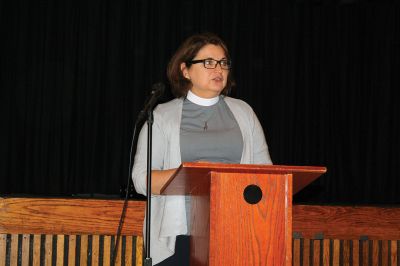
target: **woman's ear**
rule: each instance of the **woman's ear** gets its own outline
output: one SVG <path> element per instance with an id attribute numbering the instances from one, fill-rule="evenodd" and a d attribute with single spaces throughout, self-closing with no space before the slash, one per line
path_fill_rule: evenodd
<path id="1" fill-rule="evenodd" d="M 180 67 L 182 74 L 185 78 L 190 80 L 190 78 L 186 64 L 187 63 L 182 62 L 184 63 L 181 63 Z"/>

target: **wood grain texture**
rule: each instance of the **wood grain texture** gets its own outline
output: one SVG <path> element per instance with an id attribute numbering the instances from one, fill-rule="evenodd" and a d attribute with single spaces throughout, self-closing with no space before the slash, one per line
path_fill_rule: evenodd
<path id="1" fill-rule="evenodd" d="M 314 240 L 313 243 L 313 255 L 312 253 L 313 259 L 313 265 L 317 266 L 320 265 L 320 251 L 322 240 Z"/>
<path id="2" fill-rule="evenodd" d="M 45 244 L 44 248 L 45 256 L 45 265 L 52 265 L 52 256 L 53 252 L 52 248 L 53 246 L 52 239 L 52 235 L 46 235 L 45 238 Z"/>
<path id="3" fill-rule="evenodd" d="M 370 258 L 369 254 L 369 250 L 370 242 L 371 241 L 366 240 L 362 241 L 362 261 L 363 265 L 369 265 Z"/>
<path id="4" fill-rule="evenodd" d="M 398 240 L 351 240 L 329 239 L 320 240 L 304 239 L 294 239 L 293 246 L 293 266 L 303 266 L 330 265 L 334 266 L 339 265 L 343 266 L 350 265 L 368 265 L 377 266 L 390 265 L 397 266 L 400 257 L 397 248 Z M 318 258 L 320 258 L 319 242 L 323 245 L 323 250 L 322 261 Z M 301 241 L 303 244 L 299 245 Z"/>
<path id="5" fill-rule="evenodd" d="M 359 244 L 359 240 L 352 240 L 353 252 L 352 261 L 353 259 L 353 265 L 359 265 L 360 259 L 359 260 L 360 249 Z"/>
<path id="6" fill-rule="evenodd" d="M 88 264 L 88 235 L 81 235 L 80 238 L 80 266 L 87 266 Z"/>
<path id="7" fill-rule="evenodd" d="M 49 199 L 39 198 L 0 198 L 0 233 L 39 234 L 102 234 L 114 235 L 118 226 L 123 204 L 123 200 L 102 200 L 80 199 L 59 199 L 53 198 Z M 145 202 L 139 201 L 129 201 L 124 224 L 122 231 L 122 235 L 141 235 L 144 216 Z"/>
<path id="8" fill-rule="evenodd" d="M 388 250 L 389 252 L 388 246 L 389 248 L 389 242 L 391 242 L 387 240 L 383 240 L 382 243 L 382 266 L 388 266 L 390 260 Z"/>
<path id="9" fill-rule="evenodd" d="M 192 195 L 191 228 L 191 261 L 193 265 L 220 265 L 221 263 L 233 265 L 262 265 L 270 263 L 278 265 L 291 265 L 291 224 L 292 186 L 293 180 L 292 171 L 297 171 L 303 177 L 317 176 L 321 174 L 315 168 L 299 167 L 290 168 L 281 166 L 272 167 L 261 165 L 237 165 L 198 163 L 184 163 L 162 189 L 163 195 Z M 253 206 L 245 202 L 243 198 L 243 190 L 250 184 L 259 184 L 268 196 L 268 200 L 264 200 Z M 238 217 L 245 217 L 249 219 L 238 220 Z"/>
<path id="10" fill-rule="evenodd" d="M 115 265 L 121 265 L 122 248 L 122 240 L 120 240 L 118 244 L 117 252 L 115 260 Z M 114 248 L 115 243 L 115 239 L 113 245 Z"/>
<path id="11" fill-rule="evenodd" d="M 400 258 L 398 258 L 397 253 L 398 255 L 398 251 L 397 249 L 399 248 L 397 242 L 398 241 L 391 241 L 391 253 L 390 255 L 391 265 L 397 265 Z"/>
<path id="12" fill-rule="evenodd" d="M 17 266 L 18 260 L 18 235 L 11 235 L 11 252 L 10 261 L 10 265 L 15 266 L 13 265 Z"/>
<path id="13" fill-rule="evenodd" d="M 136 240 L 136 265 L 142 265 L 143 263 L 143 237 L 137 237 Z"/>
<path id="14" fill-rule="evenodd" d="M 6 260 L 6 248 L 7 238 L 7 234 L 0 234 L 0 266 L 5 266 Z"/>
<path id="15" fill-rule="evenodd" d="M 301 264 L 301 240 L 299 239 L 294 239 L 293 242 L 293 266 L 300 266 Z"/>
<path id="16" fill-rule="evenodd" d="M 41 264 L 40 260 L 40 256 L 41 240 L 41 235 L 36 234 L 34 235 L 33 244 L 33 265 L 39 265 Z"/>
<path id="17" fill-rule="evenodd" d="M 399 240 L 353 240 L 325 239 L 321 240 L 301 239 L 298 238 L 293 240 L 293 265 L 337 265 L 339 260 L 339 265 L 396 265 L 399 260 L 399 256 L 397 246 Z M 28 265 L 28 259 L 30 255 L 29 245 L 31 235 L 12 235 L 0 234 L 0 247 L 3 251 L 0 255 L 0 265 L 5 265 L 6 255 L 10 263 L 6 265 L 17 265 L 17 261 L 21 260 L 21 265 Z M 32 237 L 34 237 L 33 250 L 34 254 L 32 255 L 34 263 L 31 265 L 39 265 L 40 252 L 44 255 L 45 262 L 44 265 L 48 265 L 50 259 L 48 256 L 48 250 L 55 250 L 53 246 L 57 242 L 56 254 L 57 258 L 56 265 L 62 265 L 63 251 L 64 235 L 37 235 Z M 74 257 L 82 262 L 82 256 L 87 259 L 86 245 L 85 236 L 79 236 L 80 240 L 80 257 Z M 129 235 L 126 242 L 125 265 L 131 265 L 132 252 L 128 249 L 133 237 Z M 99 236 L 94 235 L 92 243 L 92 265 L 98 265 L 95 261 L 95 246 L 99 246 Z M 322 264 L 319 262 L 320 242 L 323 242 L 323 259 Z M 142 238 L 135 238 L 135 242 L 139 243 L 137 253 L 141 252 L 142 244 Z M 75 246 L 71 245 L 66 251 L 75 256 Z M 329 251 L 332 247 L 332 263 L 330 263 L 330 256 Z M 74 260 L 70 260 L 68 265 L 75 265 Z M 70 240 L 75 241 L 75 236 L 68 236 Z M 141 265 L 140 259 L 137 263 L 132 265 Z M 361 258 L 359 260 L 360 248 L 361 246 Z M 40 242 L 42 237 L 45 242 Z M 21 246 L 17 243 L 22 241 Z M 18 260 L 16 254 L 18 249 Z M 116 263 L 117 266 L 123 263 Z M 137 258 L 141 258 L 140 254 Z M 301 246 L 300 242 L 304 243 Z M 44 246 L 39 246 L 44 243 Z M 22 254 L 19 254 L 21 250 Z"/>
<path id="18" fill-rule="evenodd" d="M 323 265 L 329 265 L 330 259 L 330 240 L 328 239 L 324 239 L 323 242 Z"/>
<path id="19" fill-rule="evenodd" d="M 125 266 L 132 266 L 132 260 L 133 244 L 133 237 L 131 236 L 126 236 L 126 242 L 125 240 L 126 245 L 125 250 Z"/>
<path id="20" fill-rule="evenodd" d="M 293 231 L 301 234 L 305 238 L 313 239 L 315 235 L 321 235 L 327 239 L 358 239 L 366 236 L 370 239 L 382 240 L 395 239 L 400 239 L 400 208 L 368 207 L 323 206 L 299 205 L 293 205 Z"/>
<path id="21" fill-rule="evenodd" d="M 303 263 L 302 265 L 306 266 L 310 266 L 310 239 L 303 239 Z"/>
<path id="22" fill-rule="evenodd" d="M 291 214 L 292 190 L 291 192 L 292 174 L 284 175 L 236 173 L 211 173 L 210 218 L 210 234 L 209 265 L 230 265 L 234 266 L 255 265 L 291 265 L 292 261 L 291 250 L 292 245 Z M 263 194 L 261 201 L 256 204 L 248 204 L 243 197 L 243 192 L 246 187 L 253 184 L 259 186 Z"/>
<path id="23" fill-rule="evenodd" d="M 99 235 L 94 235 L 92 238 L 92 266 L 98 266 L 99 264 L 99 259 L 100 249 L 99 251 L 100 245 L 100 239 Z"/>
<path id="24" fill-rule="evenodd" d="M 64 262 L 64 246 L 65 236 L 63 235 L 58 235 L 57 238 L 57 247 L 56 266 L 63 266 Z"/>
<path id="25" fill-rule="evenodd" d="M 25 266 L 25 265 L 29 265 L 29 249 L 30 235 L 26 234 L 23 235 L 22 244 L 22 253 L 21 264 Z"/>
<path id="26" fill-rule="evenodd" d="M 193 188 L 191 192 L 191 209 L 190 213 L 191 217 L 190 219 L 191 223 L 190 227 L 191 229 L 190 236 L 191 234 L 190 243 L 191 261 L 191 265 L 208 265 L 209 259 L 210 237 L 210 183 L 211 177 L 207 178 L 207 182 L 203 182 L 199 185 Z"/>
<path id="27" fill-rule="evenodd" d="M 350 257 L 351 251 L 351 241 L 349 240 L 344 240 L 343 243 L 343 256 L 342 254 L 343 262 L 343 266 L 350 266 L 353 265 L 349 262 L 351 262 L 351 255 Z"/>
<path id="28" fill-rule="evenodd" d="M 68 243 L 69 247 L 68 260 L 68 264 L 69 266 L 73 266 L 75 265 L 76 257 L 76 235 L 70 235 L 69 238 Z"/>
<path id="29" fill-rule="evenodd" d="M 379 257 L 379 252 L 380 248 L 379 243 L 381 241 L 377 240 L 373 240 L 371 241 L 372 247 L 372 265 L 379 265 L 380 262 Z"/>
<path id="30" fill-rule="evenodd" d="M 398 253 L 397 239 L 400 239 L 399 233 L 400 215 L 399 208 L 328 206 L 309 206 L 295 205 L 293 209 L 293 227 L 302 237 L 312 239 L 323 239 L 323 253 L 321 265 L 329 265 L 329 239 L 343 240 L 343 255 L 341 259 L 344 265 L 359 265 L 367 263 L 382 265 L 397 265 L 399 260 Z M 49 230 L 44 225 L 38 226 L 39 221 L 43 220 L 46 214 L 50 214 L 51 223 L 58 223 L 60 216 L 56 219 L 54 217 L 60 214 L 60 208 L 75 208 L 75 201 L 71 206 L 66 199 L 61 205 L 51 199 L 27 199 L 23 201 L 8 199 L 0 199 L 0 227 L 3 231 L 0 235 L 0 266 L 5 265 L 6 258 L 7 234 L 10 239 L 8 259 L 14 263 L 18 258 L 14 255 L 18 248 L 18 236 L 12 232 L 20 228 L 24 229 L 17 234 L 22 236 L 22 265 L 26 265 L 25 261 L 29 260 L 28 254 L 30 234 L 34 234 L 33 245 L 31 257 L 34 265 L 39 265 L 41 248 L 46 261 L 51 263 L 53 259 L 47 252 L 52 252 L 52 245 L 57 244 L 57 264 L 60 265 L 62 238 L 64 234 L 57 233 L 60 225 L 51 225 Z M 75 265 L 80 262 L 80 258 L 76 258 L 75 249 L 76 234 L 65 234 L 69 238 L 68 265 Z M 295 239 L 293 245 L 293 265 L 301 265 L 300 256 L 304 259 L 305 254 L 299 248 L 300 239 Z M 136 265 L 142 265 L 142 238 L 138 236 L 136 240 L 135 255 Z M 86 221 L 83 226 L 77 215 L 69 220 L 66 224 L 74 222 L 80 228 L 84 227 L 92 233 L 99 229 L 91 230 L 91 224 Z M 85 213 L 85 206 L 89 203 L 84 203 L 78 208 L 85 218 L 90 216 L 98 222 L 104 223 L 110 226 L 109 221 L 98 220 L 95 213 L 90 214 Z M 352 242 L 351 254 L 353 264 L 347 264 L 346 258 L 348 253 L 346 239 Z M 317 263 L 316 259 L 317 253 L 315 244 L 318 240 L 314 240 L 313 251 L 311 255 L 313 265 Z M 93 236 L 92 249 L 92 265 L 97 265 L 94 254 L 95 236 Z M 139 215 L 144 216 L 144 202 L 138 202 L 141 209 Z M 25 219 L 21 225 L 16 226 L 17 222 L 11 218 Z M 41 234 L 47 235 L 44 242 L 44 247 L 41 247 Z M 118 214 L 118 209 L 122 204 L 112 205 L 117 209 L 112 212 Z M 31 225 L 35 228 L 32 232 L 24 230 Z M 142 219 L 139 223 L 140 229 L 138 235 L 141 235 Z M 57 242 L 52 242 L 52 237 L 57 236 Z M 93 205 L 89 204 L 88 208 L 92 213 Z M 25 210 L 15 211 L 21 205 Z M 369 239 L 366 241 L 359 241 L 360 237 Z M 115 227 L 112 233 L 104 235 L 115 235 Z M 378 240 L 383 240 L 380 248 Z M 56 228 L 55 232 L 50 232 L 52 228 Z M 51 211 L 45 209 L 50 206 Z M 197 195 L 203 195 L 200 191 Z M 128 264 L 125 256 L 125 264 Z M 135 266 L 135 260 L 131 263 Z M 37 206 L 43 204 L 42 208 Z M 26 219 L 28 214 L 30 219 Z M 38 220 L 34 216 L 40 217 Z M 39 228 L 44 228 L 43 232 Z M 65 213 L 65 209 L 61 213 Z"/>
<path id="31" fill-rule="evenodd" d="M 336 239 L 334 240 L 333 241 L 333 255 L 332 253 L 333 259 L 333 265 L 339 265 L 340 259 L 340 240 Z"/>
<path id="32" fill-rule="evenodd" d="M 4 250 L 0 255 L 0 265 L 11 266 L 48 265 L 81 265 L 79 266 L 89 265 L 93 266 L 98 265 L 110 265 L 110 259 L 113 236 L 85 235 L 74 236 L 56 235 L 28 235 L 18 234 L 8 235 L 2 234 L 0 237 L 0 246 Z M 118 257 L 114 265 L 116 266 L 121 265 L 141 265 L 142 261 L 142 247 L 143 241 L 141 237 L 128 236 L 122 238 L 127 240 L 119 242 L 119 246 Z M 99 247 L 101 237 L 104 238 L 104 249 Z M 102 261 L 102 263 L 99 263 L 99 254 Z M 68 264 L 64 262 L 68 256 Z M 135 253 L 136 257 L 132 260 Z M 124 246 L 126 249 L 122 252 Z"/>
<path id="33" fill-rule="evenodd" d="M 111 236 L 105 236 L 104 238 L 104 242 L 103 261 L 103 265 L 105 266 L 109 266 L 111 262 Z"/>
<path id="34" fill-rule="evenodd" d="M 260 165 L 238 164 L 205 163 L 201 162 L 192 163 L 184 162 L 164 185 L 161 189 L 160 194 L 169 195 L 189 195 L 195 186 L 200 185 L 202 181 L 206 182 L 207 177 L 210 172 L 237 173 L 271 174 L 280 175 L 293 174 L 293 186 L 292 193 L 295 194 L 328 170 L 324 167 L 310 166 L 294 166 L 272 165 Z"/>

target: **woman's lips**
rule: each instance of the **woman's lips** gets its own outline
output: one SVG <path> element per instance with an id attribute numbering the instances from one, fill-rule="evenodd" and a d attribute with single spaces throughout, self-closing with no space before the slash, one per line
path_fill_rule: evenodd
<path id="1" fill-rule="evenodd" d="M 223 80 L 223 78 L 221 77 L 216 77 L 211 80 L 213 80 L 218 82 L 222 82 Z"/>

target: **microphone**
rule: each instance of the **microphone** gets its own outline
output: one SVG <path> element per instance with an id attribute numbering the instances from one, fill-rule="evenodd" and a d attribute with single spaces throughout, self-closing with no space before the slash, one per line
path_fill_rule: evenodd
<path id="1" fill-rule="evenodd" d="M 143 109 L 139 114 L 138 116 L 139 120 L 143 119 L 146 114 L 147 114 L 149 110 L 152 110 L 157 101 L 163 94 L 165 90 L 165 86 L 163 83 L 159 82 L 160 83 L 155 83 L 152 87 L 150 95 L 146 101 Z"/>
<path id="2" fill-rule="evenodd" d="M 116 255 L 118 251 L 118 245 L 120 238 L 122 227 L 124 220 L 127 207 L 128 194 L 128 190 L 132 174 L 132 150 L 134 146 L 137 126 L 142 119 L 147 115 L 148 115 L 147 123 L 149 128 L 148 132 L 147 167 L 147 184 L 150 184 L 148 187 L 146 201 L 146 213 L 147 211 L 146 220 L 146 234 L 145 238 L 146 246 L 146 256 L 144 261 L 144 265 L 148 266 L 152 266 L 152 260 L 150 256 L 150 223 L 151 203 L 151 165 L 152 151 L 151 147 L 153 115 L 151 111 L 159 98 L 163 95 L 165 88 L 164 83 L 157 83 L 152 86 L 150 95 L 146 101 L 143 110 L 139 113 L 136 121 L 134 127 L 133 134 L 130 151 L 129 166 L 129 172 L 125 198 L 122 213 L 121 215 L 117 233 L 117 238 L 112 253 L 112 258 L 111 265 L 115 265 Z"/>

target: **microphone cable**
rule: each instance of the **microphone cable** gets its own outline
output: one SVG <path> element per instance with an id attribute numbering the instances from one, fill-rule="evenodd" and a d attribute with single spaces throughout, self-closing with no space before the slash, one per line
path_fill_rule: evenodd
<path id="1" fill-rule="evenodd" d="M 112 253 L 111 261 L 111 265 L 114 266 L 115 264 L 121 233 L 124 220 L 128 203 L 129 193 L 130 182 L 132 177 L 131 178 L 132 170 L 132 157 L 133 151 L 136 135 L 137 126 L 140 121 L 140 119 L 135 122 L 130 148 L 129 159 L 128 179 L 127 181 L 126 192 L 125 197 L 121 214 L 118 227 L 115 244 L 114 245 Z"/>
<path id="2" fill-rule="evenodd" d="M 159 82 L 152 86 L 151 94 L 146 101 L 144 108 L 139 114 L 136 120 L 134 127 L 132 139 L 130 149 L 129 161 L 128 178 L 125 197 L 119 223 L 115 242 L 111 256 L 111 266 L 114 266 L 118 250 L 119 243 L 123 224 L 125 216 L 128 203 L 129 193 L 129 189 L 132 172 L 132 157 L 136 136 L 137 126 L 145 117 L 147 111 L 152 109 L 156 103 L 159 97 L 164 94 L 165 87 L 163 83 Z"/>

